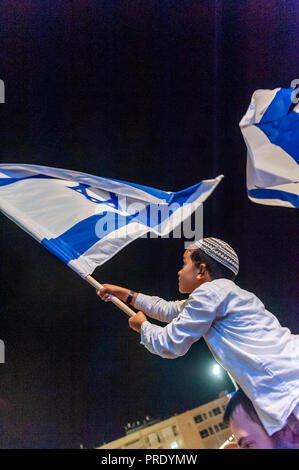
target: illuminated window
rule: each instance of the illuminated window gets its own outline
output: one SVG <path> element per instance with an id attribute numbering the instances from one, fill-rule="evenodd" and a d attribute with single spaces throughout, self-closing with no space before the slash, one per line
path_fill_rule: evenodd
<path id="1" fill-rule="evenodd" d="M 173 430 L 171 426 L 168 426 L 168 427 L 161 430 L 161 435 L 162 433 L 163 438 L 168 439 L 172 439 L 173 435 Z"/>
<path id="2" fill-rule="evenodd" d="M 150 443 L 151 446 L 156 445 L 157 445 L 158 442 L 161 442 L 158 433 L 152 433 L 148 436 Z"/>

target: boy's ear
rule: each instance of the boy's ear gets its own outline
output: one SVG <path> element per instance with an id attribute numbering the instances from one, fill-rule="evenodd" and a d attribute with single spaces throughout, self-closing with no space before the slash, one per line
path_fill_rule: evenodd
<path id="1" fill-rule="evenodd" d="M 199 269 L 199 273 L 197 274 L 201 274 L 204 275 L 206 271 L 206 265 L 204 264 L 200 264 Z"/>

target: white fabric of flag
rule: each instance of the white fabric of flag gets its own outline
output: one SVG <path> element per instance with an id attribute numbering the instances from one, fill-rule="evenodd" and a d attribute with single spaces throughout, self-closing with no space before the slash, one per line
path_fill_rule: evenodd
<path id="1" fill-rule="evenodd" d="M 186 189 L 176 192 L 169 192 L 133 183 L 101 177 L 74 171 L 35 165 L 17 164 L 0 164 L 0 210 L 81 276 L 85 277 L 93 272 L 95 268 L 108 260 L 129 243 L 148 232 L 152 232 L 159 236 L 165 236 L 173 230 L 195 211 L 212 192 L 222 179 L 223 175 L 209 180 L 202 181 Z"/>
<path id="2" fill-rule="evenodd" d="M 277 88 L 273 90 L 257 90 L 253 94 L 249 108 L 239 124 L 247 147 L 247 189 L 248 197 L 253 201 L 261 204 L 299 208 L 299 106 L 294 99 L 296 92 L 294 88 Z"/>

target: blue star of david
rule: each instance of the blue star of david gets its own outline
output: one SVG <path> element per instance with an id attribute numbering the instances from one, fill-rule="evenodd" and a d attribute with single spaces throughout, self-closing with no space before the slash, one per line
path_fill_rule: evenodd
<path id="1" fill-rule="evenodd" d="M 96 204 L 105 204 L 115 208 L 118 209 L 118 198 L 116 194 L 112 192 L 109 192 L 110 198 L 111 199 L 103 200 L 97 199 L 96 197 L 92 196 L 91 196 L 87 193 L 87 189 L 91 186 L 81 183 L 78 186 L 74 187 L 67 187 L 81 194 L 85 197 L 91 202 L 95 203 Z"/>

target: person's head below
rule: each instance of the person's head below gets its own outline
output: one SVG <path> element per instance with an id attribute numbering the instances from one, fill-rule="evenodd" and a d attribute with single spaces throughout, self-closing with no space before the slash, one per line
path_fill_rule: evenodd
<path id="1" fill-rule="evenodd" d="M 224 422 L 229 425 L 239 448 L 244 449 L 295 449 L 299 448 L 298 435 L 297 436 L 288 424 L 287 424 L 279 431 L 270 436 L 267 433 L 256 412 L 252 403 L 246 395 L 241 389 L 238 389 L 228 403 L 224 415 Z"/>
<path id="2" fill-rule="evenodd" d="M 190 293 L 205 282 L 209 282 L 216 279 L 225 278 L 234 281 L 239 269 L 239 262 L 237 254 L 226 242 L 216 238 L 204 238 L 193 243 L 185 250 L 183 258 L 183 266 L 178 273 L 179 279 L 179 293 Z"/>

